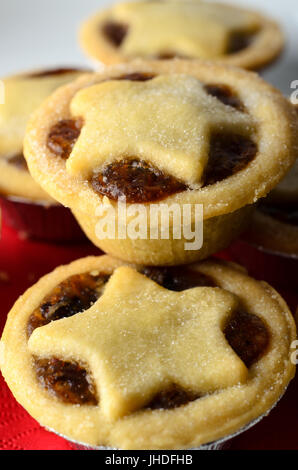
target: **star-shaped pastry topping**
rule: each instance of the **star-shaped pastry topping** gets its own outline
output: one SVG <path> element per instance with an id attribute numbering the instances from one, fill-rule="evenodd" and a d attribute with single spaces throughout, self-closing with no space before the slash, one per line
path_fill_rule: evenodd
<path id="1" fill-rule="evenodd" d="M 147 404 L 158 393 L 173 383 L 199 395 L 214 392 L 246 381 L 248 372 L 246 367 L 227 342 L 223 333 L 224 326 L 231 313 L 237 306 L 237 299 L 231 294 L 219 288 L 200 287 L 177 293 L 165 289 L 129 267 L 121 267 L 114 272 L 106 286 L 103 296 L 88 310 L 80 314 L 53 322 L 34 331 L 28 343 L 30 352 L 38 357 L 45 358 L 54 356 L 64 360 L 74 360 L 86 366 L 92 375 L 97 387 L 102 411 L 109 420 L 115 420 L 139 409 Z"/>
<path id="2" fill-rule="evenodd" d="M 156 57 L 161 53 L 172 52 L 188 57 L 212 58 L 221 56 L 228 52 L 229 40 L 232 32 L 255 32 L 259 26 L 259 20 L 256 14 L 231 6 L 197 1 L 145 1 L 121 3 L 112 8 L 110 19 L 128 26 L 127 34 L 121 46 L 121 51 L 128 56 L 149 56 Z"/>
<path id="3" fill-rule="evenodd" d="M 223 104 L 213 96 L 208 95 L 203 86 L 196 78 L 181 74 L 160 76 L 145 82 L 122 80 L 113 80 L 91 86 L 78 92 L 71 102 L 71 111 L 73 115 L 83 117 L 84 123 L 81 133 L 67 162 L 67 169 L 70 174 L 87 178 L 95 171 L 100 171 L 105 166 L 113 161 L 128 158 L 138 158 L 152 164 L 166 173 L 191 186 L 199 187 L 208 158 L 211 133 L 224 131 L 246 135 L 253 131 L 252 117 Z"/>

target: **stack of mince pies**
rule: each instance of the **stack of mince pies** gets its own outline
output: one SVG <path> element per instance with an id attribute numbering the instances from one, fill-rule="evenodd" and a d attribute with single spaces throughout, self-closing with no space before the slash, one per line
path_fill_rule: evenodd
<path id="1" fill-rule="evenodd" d="M 9 314 L 0 345 L 0 366 L 6 381 L 15 397 L 41 425 L 66 438 L 80 449 L 218 449 L 228 440 L 252 426 L 269 413 L 283 395 L 296 372 L 292 357 L 296 333 L 295 321 L 283 298 L 266 282 L 253 279 L 242 266 L 212 257 L 245 231 L 257 229 L 259 214 L 272 215 L 269 209 L 277 199 L 295 200 L 295 163 L 298 153 L 298 119 L 295 107 L 276 90 L 254 73 L 230 65 L 257 68 L 275 59 L 283 47 L 282 34 L 275 23 L 252 12 L 209 2 L 169 0 L 120 4 L 94 17 L 83 26 L 81 36 L 84 47 L 91 56 L 110 65 L 95 73 L 87 73 L 54 91 L 30 117 L 24 141 L 24 156 L 35 185 L 49 197 L 71 210 L 82 229 L 94 245 L 107 254 L 78 260 L 45 276 L 17 301 Z M 192 239 L 183 230 L 184 218 L 177 222 L 173 208 L 182 215 L 185 207 L 191 208 L 187 227 Z M 164 217 L 152 218 L 162 208 L 168 209 L 167 238 Z M 201 244 L 194 249 L 186 249 L 195 240 L 200 230 Z M 133 222 L 132 208 L 142 211 L 142 217 Z M 131 236 L 145 226 L 145 237 Z M 201 207 L 201 220 L 198 226 L 196 207 Z M 152 30 L 158 17 L 161 26 Z M 105 235 L 98 229 L 106 225 Z"/>

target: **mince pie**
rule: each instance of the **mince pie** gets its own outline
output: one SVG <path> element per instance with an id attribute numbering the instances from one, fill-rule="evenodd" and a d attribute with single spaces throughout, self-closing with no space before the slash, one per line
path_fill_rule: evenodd
<path id="1" fill-rule="evenodd" d="M 53 202 L 52 198 L 45 192 L 40 187 L 29 174 L 26 161 L 23 155 L 23 141 L 27 123 L 30 116 L 35 109 L 57 88 L 77 78 L 82 71 L 72 69 L 62 68 L 61 69 L 43 70 L 26 73 L 8 77 L 3 80 L 5 96 L 5 102 L 0 107 L 0 194 L 7 196 L 13 196 L 33 200 Z"/>
<path id="2" fill-rule="evenodd" d="M 205 258 L 226 246 L 246 227 L 254 204 L 276 186 L 294 162 L 297 155 L 297 139 L 296 116 L 291 106 L 282 95 L 253 74 L 239 69 L 231 69 L 219 64 L 181 61 L 160 62 L 148 63 L 141 62 L 108 68 L 104 72 L 83 76 L 75 82 L 57 91 L 35 114 L 29 125 L 25 141 L 25 156 L 33 177 L 53 197 L 73 211 L 82 227 L 94 244 L 108 253 L 130 262 L 153 265 L 183 264 Z M 188 225 L 196 235 L 198 230 L 196 213 L 198 203 L 203 206 L 203 246 L 185 250 L 186 242 L 191 241 L 184 231 L 181 236 L 174 231 Z M 150 234 L 139 238 L 130 235 L 131 210 L 137 205 L 141 206 L 144 216 L 140 225 L 150 227 Z M 162 210 L 165 206 L 170 211 L 173 207 L 183 215 L 188 206 L 192 211 L 188 219 L 169 217 L 169 231 L 166 239 L 163 220 L 152 216 L 152 212 Z M 99 233 L 98 227 L 105 219 L 107 210 L 109 214 L 115 213 L 114 230 Z M 126 200 L 127 215 L 119 216 L 117 203 Z"/>
<path id="3" fill-rule="evenodd" d="M 83 48 L 90 57 L 105 64 L 111 64 L 125 62 L 137 58 L 153 60 L 166 60 L 176 58 L 191 60 L 201 58 L 211 60 L 215 59 L 233 65 L 255 70 L 268 64 L 278 57 L 284 47 L 284 37 L 278 25 L 270 19 L 266 18 L 255 12 L 224 4 L 194 0 L 161 0 L 145 1 L 119 3 L 93 16 L 83 24 L 80 34 L 80 40 Z"/>
<path id="4" fill-rule="evenodd" d="M 264 250 L 290 257 L 298 258 L 298 159 L 291 170 L 278 186 L 272 191 L 266 199 L 262 200 L 254 214 L 252 222 L 248 232 L 244 238 L 255 244 Z M 298 106 L 294 108 L 298 111 Z M 297 128 L 298 126 L 298 118 L 297 120 Z"/>
<path id="5" fill-rule="evenodd" d="M 126 265 L 108 256 L 87 258 L 59 268 L 42 279 L 19 299 L 10 313 L 1 341 L 1 370 L 16 399 L 44 426 L 74 441 L 94 447 L 101 446 L 124 449 L 188 449 L 226 438 L 245 429 L 269 412 L 283 394 L 296 369 L 291 360 L 291 346 L 296 337 L 295 322 L 284 301 L 268 284 L 252 280 L 239 266 L 212 260 L 185 267 L 150 267 Z"/>
<path id="6" fill-rule="evenodd" d="M 86 239 L 77 222 L 70 211 L 59 204 L 42 189 L 34 180 L 29 173 L 26 161 L 23 155 L 23 141 L 28 120 L 33 111 L 57 88 L 74 80 L 81 74 L 82 70 L 66 68 L 53 69 L 34 71 L 6 78 L 3 82 L 5 95 L 5 103 L 0 106 L 0 201 L 5 224 L 16 230 L 21 237 L 56 242 L 78 242 Z"/>

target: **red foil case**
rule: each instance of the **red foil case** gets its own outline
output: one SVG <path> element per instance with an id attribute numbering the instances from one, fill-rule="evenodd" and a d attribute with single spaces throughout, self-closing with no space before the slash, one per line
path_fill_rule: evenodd
<path id="1" fill-rule="evenodd" d="M 51 204 L 47 202 L 39 201 L 37 202 L 21 198 L 10 196 L 2 196 L 0 199 L 0 204 L 2 211 L 2 221 L 7 225 L 13 228 L 18 232 L 20 237 L 49 242 L 70 243 L 87 242 L 87 239 L 71 211 L 59 204 Z"/>
<path id="2" fill-rule="evenodd" d="M 248 271 L 251 276 L 267 282 L 277 289 L 286 289 L 294 292 L 298 292 L 298 256 L 284 254 L 267 250 L 260 246 L 255 245 L 244 240 L 240 239 L 233 243 L 226 252 L 234 261 L 244 266 Z"/>

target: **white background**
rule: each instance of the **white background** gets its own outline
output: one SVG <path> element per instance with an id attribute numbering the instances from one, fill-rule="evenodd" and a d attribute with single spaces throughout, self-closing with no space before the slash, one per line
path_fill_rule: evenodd
<path id="1" fill-rule="evenodd" d="M 74 65 L 89 64 L 79 47 L 77 40 L 77 33 L 80 22 L 98 9 L 114 2 L 107 0 L 0 0 L 0 76 L 41 66 Z M 225 0 L 231 3 L 235 3 L 265 11 L 278 20 L 282 25 L 288 38 L 287 49 L 282 59 L 263 74 L 267 79 L 280 88 L 287 94 L 291 93 L 290 85 L 291 81 L 298 79 L 298 0 Z"/>

